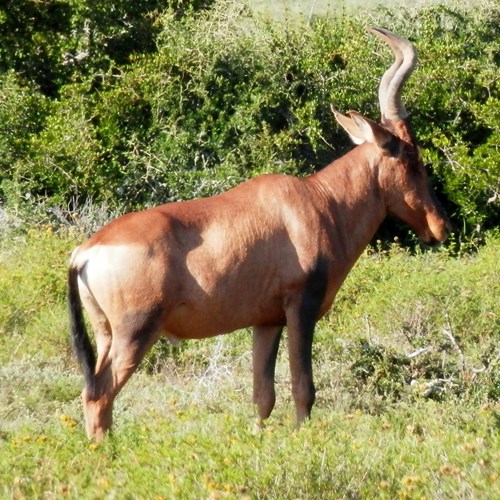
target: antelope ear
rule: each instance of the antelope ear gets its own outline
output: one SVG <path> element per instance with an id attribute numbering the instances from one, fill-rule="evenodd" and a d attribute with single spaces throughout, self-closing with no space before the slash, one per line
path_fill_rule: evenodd
<path id="1" fill-rule="evenodd" d="M 362 132 L 354 120 L 342 114 L 332 106 L 330 106 L 336 120 L 348 134 L 353 142 L 353 143 L 358 144 L 362 144 L 366 140 Z"/>
<path id="2" fill-rule="evenodd" d="M 358 113 L 351 111 L 349 115 L 351 119 L 355 124 L 361 133 L 365 141 L 376 145 L 382 149 L 387 150 L 393 142 L 395 136 L 388 130 L 384 127 Z"/>

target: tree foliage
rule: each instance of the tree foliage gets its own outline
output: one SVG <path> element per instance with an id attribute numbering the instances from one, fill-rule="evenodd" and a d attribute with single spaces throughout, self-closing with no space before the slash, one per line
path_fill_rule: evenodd
<path id="1" fill-rule="evenodd" d="M 256 174 L 269 171 L 302 175 L 319 169 L 348 148 L 348 140 L 334 124 L 329 111 L 331 102 L 341 110 L 356 109 L 376 119 L 379 113 L 376 96 L 379 79 L 392 55 L 364 31 L 367 13 L 315 20 L 310 26 L 261 19 L 240 2 L 197 0 L 119 2 L 84 0 L 7 0 L 0 9 L 0 194 L 7 204 L 29 198 L 63 206 L 90 198 L 129 210 L 169 201 L 214 194 Z M 396 11 L 384 9 L 370 13 L 370 23 L 385 26 L 412 39 L 420 52 L 420 65 L 405 89 L 405 100 L 434 179 L 458 227 L 469 237 L 476 228 L 487 229 L 498 224 L 500 213 L 500 125 L 498 73 L 500 62 L 500 2 L 489 0 L 485 6 L 472 10 L 435 5 Z"/>

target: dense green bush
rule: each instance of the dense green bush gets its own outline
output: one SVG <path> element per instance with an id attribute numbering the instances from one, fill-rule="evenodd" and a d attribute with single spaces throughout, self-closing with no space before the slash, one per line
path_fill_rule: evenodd
<path id="1" fill-rule="evenodd" d="M 500 64 L 500 2 L 493 2 L 496 8 L 484 11 L 483 15 L 443 9 L 436 11 L 430 8 L 422 13 L 423 36 L 420 48 L 422 55 L 418 83 L 426 90 L 420 92 L 415 126 L 426 149 L 426 156 L 433 164 L 444 185 L 445 194 L 456 207 L 462 221 L 470 226 L 484 224 L 486 228 L 498 224 L 500 213 L 500 159 L 498 146 L 500 142 L 500 117 L 498 75 Z"/>
<path id="2" fill-rule="evenodd" d="M 30 0 L 4 0 L 0 8 L 0 71 L 14 70 L 28 81 L 36 83 L 43 94 L 56 97 L 61 87 L 73 81 L 88 77 L 92 82 L 101 72 L 105 72 L 117 66 L 128 64 L 134 55 L 152 52 L 156 49 L 155 40 L 158 29 L 154 21 L 164 9 L 172 10 L 178 19 L 187 13 L 209 7 L 213 0 L 140 0 L 132 2 L 125 0 L 46 0 L 41 2 Z"/>
<path id="3" fill-rule="evenodd" d="M 500 32 L 500 2 L 493 0 L 475 10 L 437 6 L 380 11 L 315 20 L 312 26 L 261 19 L 241 3 L 230 0 L 172 2 L 164 10 L 158 1 L 103 3 L 99 11 L 91 10 L 91 1 L 21 2 L 45 17 L 48 4 L 70 10 L 57 27 L 60 37 L 49 37 L 55 26 L 33 22 L 19 32 L 18 51 L 2 48 L 0 64 L 11 72 L 0 78 L 1 160 L 4 166 L 0 195 L 11 204 L 27 198 L 65 206 L 91 198 L 128 210 L 163 202 L 208 195 L 222 191 L 244 179 L 266 171 L 304 174 L 314 171 L 345 151 L 349 141 L 333 122 L 329 109 L 331 103 L 341 110 L 356 109 L 376 119 L 379 113 L 376 96 L 379 79 L 392 55 L 363 30 L 367 24 L 383 25 L 412 39 L 420 50 L 420 66 L 406 88 L 405 98 L 426 159 L 433 166 L 434 180 L 455 222 L 465 235 L 497 225 L 500 215 L 500 161 L 498 149 L 500 129 L 498 79 Z M 36 55 L 33 42 L 50 38 L 50 56 L 43 60 L 52 73 L 50 93 L 31 67 Z M 0 46 L 14 35 L 7 29 L 15 21 L 5 7 L 0 13 Z"/>

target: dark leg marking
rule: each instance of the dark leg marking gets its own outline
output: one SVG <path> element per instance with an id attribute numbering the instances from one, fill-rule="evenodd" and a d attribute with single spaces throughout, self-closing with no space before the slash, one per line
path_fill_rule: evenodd
<path id="1" fill-rule="evenodd" d="M 269 417 L 275 405 L 275 391 L 274 382 L 276 361 L 282 330 L 282 326 L 255 326 L 253 330 L 253 401 L 257 406 L 259 417 L 261 421 Z"/>
<path id="2" fill-rule="evenodd" d="M 295 401 L 298 427 L 305 419 L 310 417 L 311 410 L 315 400 L 315 387 L 313 382 L 312 363 L 312 347 L 313 335 L 320 308 L 326 294 L 328 275 L 328 266 L 325 258 L 319 258 L 308 277 L 303 290 L 291 304 L 286 312 L 289 343 L 289 356 L 292 381 L 292 393 Z"/>

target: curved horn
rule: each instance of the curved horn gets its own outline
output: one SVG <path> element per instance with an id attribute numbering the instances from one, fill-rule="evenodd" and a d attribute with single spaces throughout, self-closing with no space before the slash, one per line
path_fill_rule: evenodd
<path id="1" fill-rule="evenodd" d="M 409 40 L 400 37 L 383 28 L 374 27 L 368 29 L 370 31 L 390 46 L 395 56 L 395 61 L 382 77 L 379 89 L 379 99 L 382 117 L 382 122 L 387 121 L 395 121 L 405 119 L 408 114 L 401 100 L 401 91 L 404 84 L 415 68 L 417 61 L 417 53 L 415 48 Z"/>

